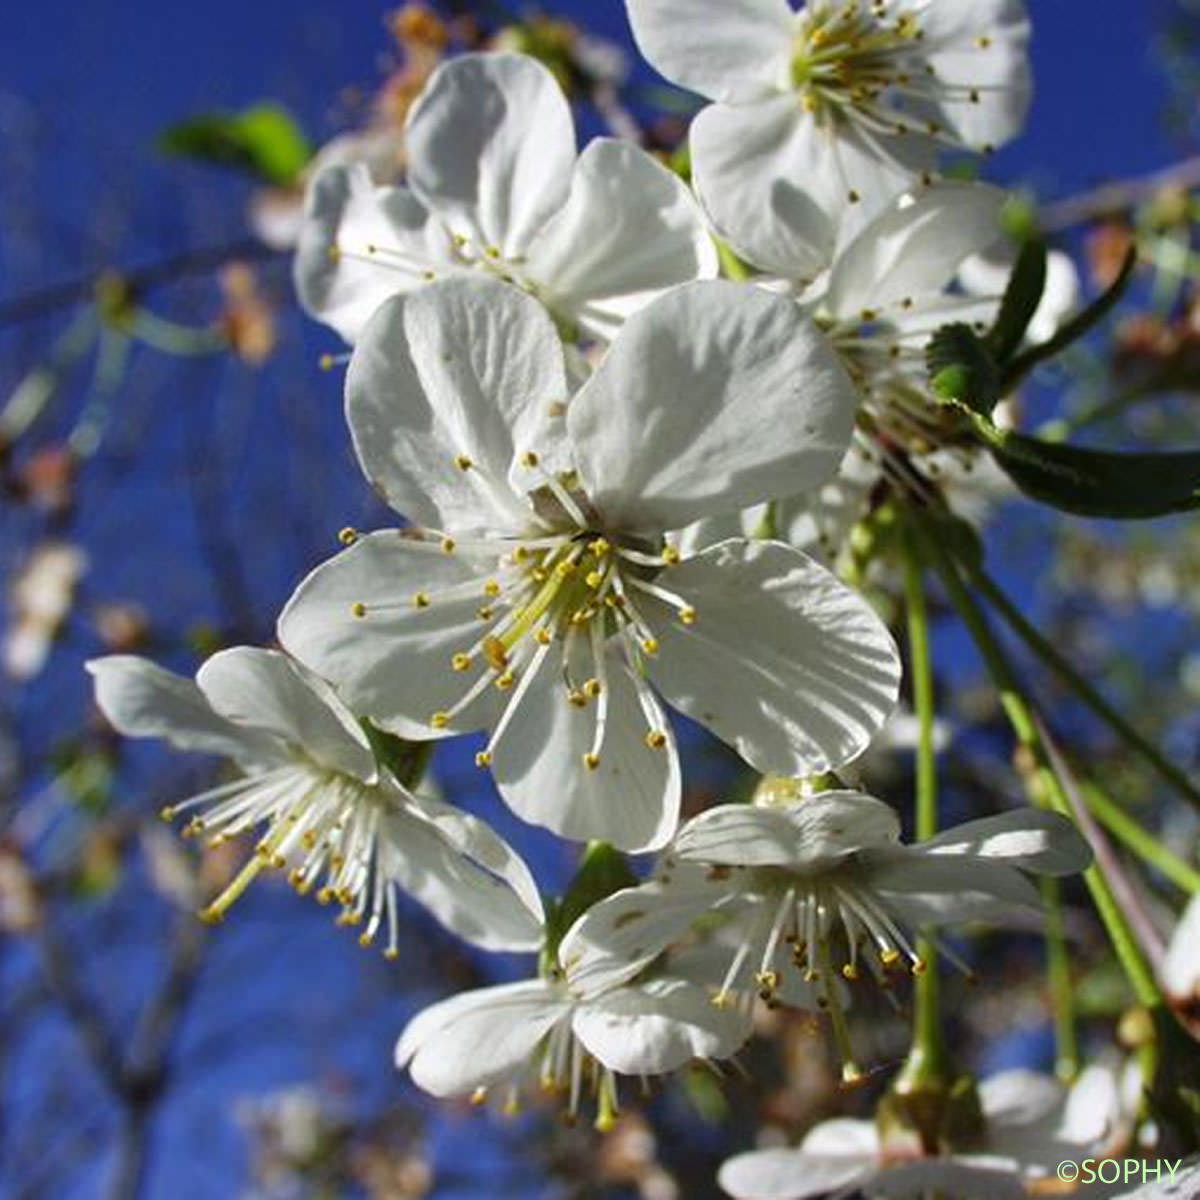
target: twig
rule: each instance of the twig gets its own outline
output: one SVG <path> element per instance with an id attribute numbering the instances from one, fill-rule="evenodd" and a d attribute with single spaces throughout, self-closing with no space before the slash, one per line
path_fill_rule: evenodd
<path id="1" fill-rule="evenodd" d="M 285 253 L 270 247 L 253 236 L 221 245 L 185 251 L 128 272 L 115 271 L 125 285 L 135 295 L 188 276 L 208 273 L 234 260 L 264 261 L 280 257 Z M 0 301 L 0 329 L 49 315 L 66 308 L 93 300 L 99 283 L 112 271 L 97 271 L 73 280 Z"/>
<path id="2" fill-rule="evenodd" d="M 1200 186 L 1200 155 L 1182 160 L 1169 167 L 1142 177 L 1112 182 L 1054 203 L 1041 210 L 1039 220 L 1040 229 L 1046 233 L 1058 232 L 1088 221 L 1124 212 L 1167 187 L 1189 188 Z"/>

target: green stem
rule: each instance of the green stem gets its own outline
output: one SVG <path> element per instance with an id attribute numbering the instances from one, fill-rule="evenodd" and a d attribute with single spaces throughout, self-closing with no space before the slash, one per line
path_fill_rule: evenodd
<path id="1" fill-rule="evenodd" d="M 1092 783 L 1084 782 L 1081 789 L 1088 807 L 1110 833 L 1179 888 L 1190 895 L 1200 893 L 1200 872 L 1163 846 L 1119 805 Z"/>
<path id="2" fill-rule="evenodd" d="M 1046 800 L 1053 809 L 1075 822 L 1072 805 L 1053 766 L 1033 712 L 1022 695 L 1015 671 L 989 626 L 984 613 L 969 592 L 936 536 L 919 526 L 920 546 L 939 574 L 951 603 L 964 623 L 983 658 L 1020 747 L 1027 752 L 1034 764 L 1034 800 Z M 1100 866 L 1094 861 L 1084 873 L 1084 879 L 1113 947 L 1139 1002 L 1151 1008 L 1162 1001 L 1152 972 Z"/>
<path id="3" fill-rule="evenodd" d="M 716 244 L 722 273 L 724 277 L 736 282 L 747 282 L 751 277 L 751 270 L 724 241 L 717 239 Z"/>
<path id="4" fill-rule="evenodd" d="M 1056 1056 L 1055 1069 L 1059 1078 L 1068 1083 L 1074 1080 L 1079 1071 L 1080 1062 L 1070 955 L 1066 939 L 1063 907 L 1060 882 L 1057 878 L 1046 877 L 1041 880 L 1040 887 L 1046 914 L 1046 939 L 1047 969 L 1055 1034 Z"/>
<path id="5" fill-rule="evenodd" d="M 911 537 L 906 544 L 904 571 L 913 701 L 919 728 L 916 758 L 916 838 L 923 841 L 935 836 L 938 830 L 937 779 L 934 733 L 935 703 L 928 613 L 920 555 Z M 914 1036 L 912 1056 L 916 1070 L 941 1079 L 948 1067 L 942 1037 L 937 953 L 933 945 L 927 938 L 919 938 L 916 949 L 926 968 L 914 981 Z"/>
<path id="6" fill-rule="evenodd" d="M 1167 760 L 1159 750 L 1130 724 L 1019 611 L 989 576 L 980 568 L 969 570 L 971 582 L 996 610 L 1009 627 L 1071 687 L 1085 704 L 1107 724 L 1194 807 L 1200 810 L 1200 792 L 1182 771 Z"/>

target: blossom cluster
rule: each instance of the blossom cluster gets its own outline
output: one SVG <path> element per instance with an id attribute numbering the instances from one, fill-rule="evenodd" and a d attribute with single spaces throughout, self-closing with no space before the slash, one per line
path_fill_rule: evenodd
<path id="1" fill-rule="evenodd" d="M 93 661 L 98 703 L 118 731 L 230 759 L 237 776 L 163 812 L 209 844 L 256 833 L 254 853 L 204 915 L 219 920 L 258 873 L 277 869 L 395 957 L 402 893 L 476 947 L 538 954 L 530 979 L 455 995 L 418 1014 L 401 1034 L 396 1060 L 429 1093 L 516 1101 L 530 1085 L 560 1094 L 569 1115 L 593 1105 L 601 1128 L 614 1119 L 623 1075 L 652 1076 L 733 1056 L 751 1035 L 756 1004 L 825 1013 L 849 1082 L 862 1074 L 844 1020 L 857 988 L 927 971 L 924 945 L 954 957 L 938 929 L 1037 915 L 1036 877 L 1079 873 L 1090 855 L 1069 819 L 1039 809 L 1009 810 L 905 844 L 896 808 L 841 779 L 893 716 L 902 685 L 901 655 L 886 622 L 839 571 L 856 527 L 889 488 L 924 503 L 951 487 L 965 461 L 960 414 L 928 398 L 925 350 L 936 329 L 956 323 L 983 329 L 996 318 L 1007 273 L 1001 190 L 940 177 L 947 156 L 983 153 L 1018 133 L 1030 101 L 1027 16 L 1018 0 L 701 0 L 628 0 L 635 41 L 661 75 L 707 100 L 690 127 L 690 180 L 630 141 L 598 137 L 579 150 L 570 106 L 551 71 L 520 53 L 467 53 L 438 66 L 407 113 L 402 171 L 340 151 L 310 178 L 294 264 L 303 306 L 349 345 L 345 413 L 361 472 L 398 518 L 379 531 L 342 530 L 343 550 L 302 579 L 277 621 L 279 649 L 228 648 L 205 662 L 194 682 L 127 655 Z M 1048 1079 L 995 1079 L 977 1096 L 975 1154 L 902 1169 L 941 1190 L 1018 1182 L 1070 1147 L 1095 1149 L 1112 1125 L 1069 1121 L 1070 1102 Z M 440 740 L 482 733 L 475 761 L 522 820 L 589 847 L 567 900 L 548 903 L 519 855 L 480 819 L 422 788 L 428 753 Z M 732 1160 L 721 1181 L 734 1196 L 795 1198 L 885 1180 L 873 1129 L 818 1128 L 798 1150 Z M 698 722 L 764 778 L 753 803 L 723 803 L 683 819 L 683 771 L 672 714 Z M 1050 292 L 1035 319 L 1051 329 L 1072 300 Z M 640 879 L 621 853 L 656 856 Z"/>

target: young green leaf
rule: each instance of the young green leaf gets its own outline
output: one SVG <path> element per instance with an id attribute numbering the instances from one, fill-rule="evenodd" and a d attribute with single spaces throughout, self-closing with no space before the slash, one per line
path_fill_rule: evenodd
<path id="1" fill-rule="evenodd" d="M 976 416 L 975 425 L 1000 466 L 1026 495 L 1064 511 L 1083 516 L 1129 520 L 1159 517 L 1200 507 L 1200 451 L 1158 452 L 1113 452 L 1043 441 L 1011 431 L 998 429 L 987 420 Z"/>
<path id="2" fill-rule="evenodd" d="M 1047 251 L 1044 241 L 1033 237 L 1023 243 L 1007 285 L 996 320 L 985 341 L 995 361 L 1003 364 L 1019 350 L 1028 328 L 1040 304 L 1045 287 Z"/>
<path id="3" fill-rule="evenodd" d="M 272 103 L 262 103 L 235 114 L 221 113 L 203 114 L 168 128 L 160 138 L 160 148 L 167 154 L 190 158 L 247 172 L 264 182 L 279 186 L 287 186 L 295 183 L 312 156 L 312 148 L 293 118 L 282 108 Z"/>

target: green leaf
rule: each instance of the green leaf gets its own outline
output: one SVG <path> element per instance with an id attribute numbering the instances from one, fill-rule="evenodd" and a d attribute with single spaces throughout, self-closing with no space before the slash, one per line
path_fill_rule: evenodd
<path id="1" fill-rule="evenodd" d="M 163 152 L 248 172 L 264 182 L 279 186 L 294 184 L 312 157 L 312 148 L 294 119 L 281 107 L 272 103 L 261 103 L 238 113 L 217 113 L 203 114 L 168 128 L 161 136 L 159 144 Z"/>
<path id="2" fill-rule="evenodd" d="M 987 345 L 968 325 L 959 323 L 942 327 L 935 332 L 926 349 L 926 361 L 931 390 L 940 401 L 961 405 L 978 415 L 989 416 L 1001 396 L 998 370 Z"/>
<path id="3" fill-rule="evenodd" d="M 1113 309 L 1123 295 L 1132 276 L 1137 260 L 1136 248 L 1131 247 L 1113 284 L 1091 305 L 1060 327 L 1056 334 L 1047 341 L 1015 355 L 1005 364 L 1002 385 L 1003 392 L 1011 391 L 1022 378 L 1039 363 L 1048 360 L 1083 337 Z"/>
<path id="4" fill-rule="evenodd" d="M 1047 250 L 1044 242 L 1035 238 L 1023 243 L 1008 282 L 995 323 L 986 338 L 986 343 L 996 362 L 1004 363 L 1017 352 L 1041 301 L 1045 287 Z"/>
<path id="5" fill-rule="evenodd" d="M 1000 466 L 1026 495 L 1066 512 L 1084 516 L 1117 519 L 1147 519 L 1200 508 L 1200 450 L 1176 452 L 1112 452 L 1043 441 L 1010 431 L 997 429 L 990 421 L 976 415 L 975 426 Z"/>

